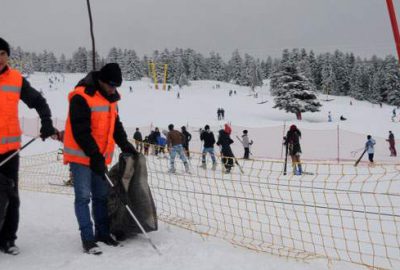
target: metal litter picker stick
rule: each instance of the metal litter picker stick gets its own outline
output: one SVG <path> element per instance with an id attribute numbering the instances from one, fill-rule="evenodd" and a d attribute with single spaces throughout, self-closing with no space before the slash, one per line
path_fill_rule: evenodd
<path id="1" fill-rule="evenodd" d="M 30 144 L 40 137 L 41 136 L 36 136 L 26 143 L 19 149 L 4 160 L 0 163 L 0 167 L 4 165 L 6 163 L 12 158 L 20 152 Z"/>
<path id="2" fill-rule="evenodd" d="M 150 244 L 156 251 L 160 256 L 162 255 L 158 248 L 155 245 L 152 241 L 151 239 L 142 226 L 137 218 L 134 214 L 130 207 L 129 207 L 127 203 L 123 202 L 125 206 L 125 207 L 130 215 L 134 220 L 142 232 L 145 237 L 149 242 Z M 108 182 L 113 189 L 114 187 L 114 185 L 108 175 L 105 172 L 105 176 Z"/>

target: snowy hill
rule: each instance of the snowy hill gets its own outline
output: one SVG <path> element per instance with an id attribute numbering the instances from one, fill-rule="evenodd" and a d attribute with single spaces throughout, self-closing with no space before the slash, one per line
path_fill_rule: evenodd
<path id="1" fill-rule="evenodd" d="M 162 223 L 158 232 L 151 233 L 151 237 L 163 254 L 160 258 L 141 236 L 126 242 L 123 247 L 115 248 L 103 247 L 104 253 L 101 257 L 82 255 L 78 230 L 73 211 L 73 198 L 68 196 L 43 194 L 23 191 L 21 195 L 22 199 L 21 227 L 17 243 L 23 252 L 15 258 L 0 253 L 0 268 L 22 270 L 31 269 L 73 269 L 90 267 L 97 270 L 134 268 L 139 269 L 317 269 L 362 269 L 354 264 L 336 262 L 330 268 L 325 260 L 312 261 L 308 264 L 280 258 L 263 253 L 257 253 L 241 248 L 237 248 L 224 241 L 196 234 Z M 320 113 L 304 114 L 302 123 L 295 120 L 295 115 L 272 109 L 273 103 L 267 88 L 259 89 L 258 99 L 248 95 L 250 89 L 220 82 L 221 89 L 213 88 L 217 82 L 209 81 L 192 82 L 191 86 L 179 90 L 181 98 L 177 98 L 177 88 L 170 91 L 155 90 L 147 79 L 137 82 L 125 82 L 120 89 L 122 100 L 119 105 L 121 119 L 131 134 L 136 126 L 143 127 L 158 126 L 163 129 L 173 122 L 176 126 L 189 125 L 195 137 L 195 128 L 208 124 L 216 128 L 229 121 L 235 126 L 252 129 L 281 126 L 285 120 L 288 125 L 294 123 L 302 129 L 322 130 L 335 130 L 337 123 L 345 130 L 385 138 L 389 129 L 396 135 L 400 133 L 399 123 L 393 123 L 390 119 L 392 108 L 385 105 L 381 108 L 366 102 L 351 101 L 346 97 L 331 97 L 334 101 L 324 102 Z M 67 112 L 67 94 L 83 75 L 79 74 L 65 74 L 65 82 L 60 82 L 49 88 L 47 74 L 39 73 L 28 78 L 34 87 L 43 91 L 56 118 L 65 119 Z M 37 142 L 25 150 L 23 155 L 56 150 L 60 145 L 56 142 Z M 21 104 L 21 116 L 29 118 L 36 117 L 36 113 Z M 217 121 L 216 112 L 218 107 L 223 107 L 226 112 L 226 121 Z M 268 141 L 258 144 L 260 148 L 281 143 Z M 332 111 L 333 123 L 327 123 L 328 111 Z M 343 123 L 337 119 L 342 115 L 349 119 Z M 230 97 L 227 92 L 232 89 L 238 93 Z M 257 104 L 265 100 L 269 101 L 263 104 Z M 364 140 L 358 142 L 361 148 Z M 237 130 L 236 135 L 240 134 L 241 130 Z M 133 92 L 128 91 L 131 85 Z M 192 148 L 198 151 L 197 145 Z"/>
<path id="2" fill-rule="evenodd" d="M 168 124 L 173 123 L 178 128 L 186 124 L 193 136 L 190 148 L 194 151 L 200 151 L 201 145 L 197 131 L 206 124 L 210 125 L 215 134 L 228 121 L 234 126 L 232 138 L 236 141 L 236 136 L 241 136 L 243 128 L 249 129 L 249 137 L 255 140 L 252 150 L 255 158 L 281 158 L 281 138 L 291 124 L 295 124 L 303 131 L 302 144 L 304 159 L 323 160 L 336 160 L 339 147 L 335 144 L 340 144 L 340 160 L 346 160 L 355 159 L 351 152 L 362 148 L 366 140 L 366 135 L 371 134 L 377 141 L 376 161 L 395 162 L 397 160 L 389 156 L 388 145 L 385 141 L 389 130 L 393 131 L 395 136 L 400 136 L 400 123 L 391 121 L 393 107 L 386 105 L 381 106 L 363 101 L 357 101 L 348 97 L 319 95 L 322 105 L 321 111 L 316 113 L 304 113 L 302 122 L 297 121 L 295 115 L 284 112 L 273 108 L 274 102 L 269 93 L 268 83 L 262 88 L 257 88 L 258 98 L 250 94 L 249 88 L 230 84 L 211 81 L 193 81 L 190 87 L 185 87 L 180 90 L 175 86 L 171 91 L 156 90 L 148 78 L 141 81 L 125 82 L 119 90 L 122 96 L 122 100 L 119 104 L 120 116 L 131 138 L 135 127 L 140 127 L 144 136 L 148 134 L 149 130 L 157 126 L 161 129 L 167 129 Z M 84 74 L 65 74 L 65 82 L 55 83 L 50 90 L 48 81 L 49 75 L 42 73 L 35 73 L 30 79 L 33 86 L 43 91 L 50 105 L 54 117 L 58 119 L 58 125 L 62 130 L 67 113 L 67 96 L 69 92 Z M 25 105 L 21 105 L 21 116 L 30 117 L 36 117 L 35 112 L 28 109 Z M 241 156 L 243 151 L 241 144 L 237 142 L 232 146 L 236 156 Z M 218 121 L 216 112 L 219 107 L 225 108 L 225 120 Z M 236 90 L 237 95 L 228 96 L 229 90 Z M 333 121 L 328 123 L 328 111 L 332 114 Z M 345 121 L 339 121 L 341 114 L 348 119 Z M 216 89 L 215 84 L 220 84 L 220 88 Z M 342 132 L 337 134 L 338 127 Z M 180 99 L 176 98 L 179 91 Z M 128 90 L 132 86 L 132 93 Z M 259 104 L 264 101 L 269 102 Z M 323 101 L 327 99 L 332 101 Z"/>

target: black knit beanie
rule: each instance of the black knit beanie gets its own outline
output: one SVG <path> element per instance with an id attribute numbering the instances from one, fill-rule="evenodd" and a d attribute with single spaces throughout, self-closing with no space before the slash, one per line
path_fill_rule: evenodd
<path id="1" fill-rule="evenodd" d="M 7 56 L 10 56 L 10 47 L 8 43 L 4 39 L 0 37 L 0 50 L 2 50 L 7 51 L 5 52 L 9 55 Z"/>
<path id="2" fill-rule="evenodd" d="M 112 86 L 118 87 L 121 86 L 122 82 L 122 75 L 121 70 L 118 64 L 116 63 L 109 63 L 104 66 L 101 69 L 99 73 L 99 79 L 103 82 L 108 84 Z"/>

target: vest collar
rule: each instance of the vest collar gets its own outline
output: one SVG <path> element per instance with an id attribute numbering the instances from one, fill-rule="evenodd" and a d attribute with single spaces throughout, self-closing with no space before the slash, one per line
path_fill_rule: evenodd
<path id="1" fill-rule="evenodd" d="M 3 75 L 4 74 L 10 69 L 8 65 L 7 65 L 3 68 L 4 69 L 0 71 L 0 75 Z"/>
<path id="2" fill-rule="evenodd" d="M 99 72 L 95 71 L 91 71 L 93 72 L 88 73 L 88 75 L 79 82 L 77 86 L 81 86 L 85 87 L 85 93 L 90 96 L 94 96 L 96 92 L 98 92 L 107 100 L 111 103 L 112 103 L 116 102 L 120 100 L 120 95 L 116 90 L 116 93 L 112 95 L 107 95 L 103 89 L 102 90 L 98 82 L 98 78 Z"/>

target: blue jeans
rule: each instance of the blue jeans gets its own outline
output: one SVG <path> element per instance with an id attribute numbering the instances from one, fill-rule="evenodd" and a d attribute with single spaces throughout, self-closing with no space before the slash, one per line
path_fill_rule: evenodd
<path id="1" fill-rule="evenodd" d="M 211 157 L 213 164 L 217 163 L 216 162 L 216 160 L 214 152 L 214 147 L 204 147 L 202 153 L 202 163 L 206 163 L 206 154 L 209 153 Z"/>
<path id="2" fill-rule="evenodd" d="M 81 237 L 82 241 L 95 241 L 95 236 L 103 237 L 109 235 L 109 223 L 107 206 L 107 202 L 109 187 L 104 177 L 96 174 L 87 166 L 76 163 L 70 163 L 70 166 L 73 178 L 75 197 L 74 205 L 75 207 L 75 212 L 81 233 Z M 93 226 L 90 213 L 89 204 L 92 199 L 92 210 L 95 227 L 95 233 L 94 235 Z"/>
<path id="3" fill-rule="evenodd" d="M 178 154 L 180 158 L 185 165 L 186 170 L 187 168 L 187 160 L 185 155 L 183 146 L 180 144 L 178 145 L 172 146 L 171 150 L 170 151 L 170 165 L 171 169 L 175 169 L 174 164 L 175 158 L 177 154 Z"/>

